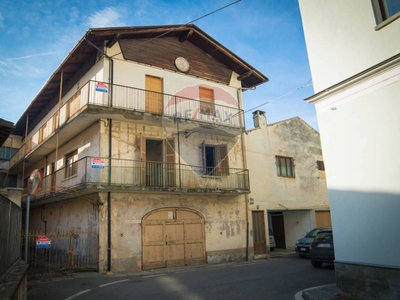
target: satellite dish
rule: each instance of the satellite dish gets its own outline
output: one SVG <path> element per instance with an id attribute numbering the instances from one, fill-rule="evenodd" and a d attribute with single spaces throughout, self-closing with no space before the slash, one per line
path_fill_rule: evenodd
<path id="1" fill-rule="evenodd" d="M 29 194 L 35 194 L 35 193 L 40 185 L 43 177 L 43 173 L 41 170 L 35 169 L 31 174 L 29 178 L 29 183 L 28 190 Z"/>

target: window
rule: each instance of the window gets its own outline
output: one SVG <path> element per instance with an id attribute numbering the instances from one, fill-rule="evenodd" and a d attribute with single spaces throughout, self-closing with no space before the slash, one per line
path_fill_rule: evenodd
<path id="1" fill-rule="evenodd" d="M 208 89 L 203 87 L 199 87 L 199 98 L 201 102 L 200 103 L 200 111 L 202 114 L 214 116 L 215 114 L 214 94 L 214 92 L 212 89 Z"/>
<path id="2" fill-rule="evenodd" d="M 203 171 L 205 175 L 216 176 L 225 175 L 229 175 L 229 161 L 228 156 L 227 145 L 221 145 L 215 146 L 211 145 L 207 145 L 203 142 L 201 147 L 202 149 Z"/>
<path id="3" fill-rule="evenodd" d="M 386 20 L 400 12 L 400 1 L 398 0 L 372 0 L 372 2 L 376 18 L 376 20 L 377 24 L 381 23 Z"/>
<path id="4" fill-rule="evenodd" d="M 10 159 L 18 150 L 17 148 L 5 147 L 0 147 L 0 159 Z"/>
<path id="5" fill-rule="evenodd" d="M 65 173 L 65 177 L 67 178 L 77 174 L 77 150 L 76 150 L 66 155 L 66 161 L 65 165 L 66 165 Z"/>
<path id="6" fill-rule="evenodd" d="M 317 161 L 317 167 L 319 171 L 325 171 L 324 162 L 322 161 Z"/>
<path id="7" fill-rule="evenodd" d="M 277 171 L 277 175 L 283 177 L 288 177 L 293 178 L 295 177 L 294 172 L 294 165 L 293 158 L 288 157 L 276 156 L 276 163 Z"/>

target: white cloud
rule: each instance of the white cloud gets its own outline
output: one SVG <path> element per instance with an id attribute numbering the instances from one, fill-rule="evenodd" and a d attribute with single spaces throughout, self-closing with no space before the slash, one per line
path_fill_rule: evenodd
<path id="1" fill-rule="evenodd" d="M 89 17 L 88 24 L 90 28 L 107 27 L 119 26 L 123 25 L 123 16 L 116 8 L 108 7 L 107 7 L 102 10 L 94 13 Z"/>
<path id="2" fill-rule="evenodd" d="M 4 21 L 3 23 L 4 19 L 4 18 L 0 12 L 0 28 L 4 28 L 5 26 L 4 25 Z"/>

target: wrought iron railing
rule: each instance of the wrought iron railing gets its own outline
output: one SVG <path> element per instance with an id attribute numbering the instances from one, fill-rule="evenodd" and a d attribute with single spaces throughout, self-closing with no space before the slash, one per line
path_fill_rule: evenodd
<path id="1" fill-rule="evenodd" d="M 173 163 L 101 158 L 89 157 L 85 157 L 74 163 L 73 169 L 73 173 L 67 172 L 65 166 L 55 172 L 44 177 L 35 198 L 40 198 L 55 193 L 64 193 L 68 194 L 71 189 L 81 186 L 93 185 L 94 187 L 99 186 L 103 189 L 108 187 L 114 189 L 130 187 L 135 188 L 151 190 L 153 188 L 164 189 L 167 191 L 186 191 L 191 190 L 195 192 L 223 191 L 238 192 L 244 193 L 249 191 L 249 177 L 248 170 L 235 168 L 221 168 L 217 166 L 214 168 Z"/>
<path id="2" fill-rule="evenodd" d="M 27 138 L 24 144 L 10 160 L 10 167 L 13 166 L 25 156 L 40 145 L 60 127 L 71 120 L 90 105 L 119 108 L 121 109 L 158 115 L 218 125 L 239 129 L 244 127 L 243 118 L 243 110 L 239 109 L 237 105 L 223 105 L 217 101 L 213 103 L 162 93 L 153 92 L 137 88 L 129 87 L 115 84 L 111 86 L 97 81 L 89 81 L 65 102 L 61 108 L 43 123 L 41 127 Z M 157 102 L 161 105 L 153 105 Z"/>

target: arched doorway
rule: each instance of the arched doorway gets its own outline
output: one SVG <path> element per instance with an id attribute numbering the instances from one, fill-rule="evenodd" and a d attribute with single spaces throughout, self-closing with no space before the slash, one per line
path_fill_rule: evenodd
<path id="1" fill-rule="evenodd" d="M 165 208 L 148 213 L 142 221 L 143 270 L 149 269 L 171 267 L 201 264 L 206 263 L 205 251 L 204 218 L 197 212 L 193 210 L 182 208 Z"/>

